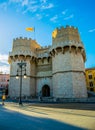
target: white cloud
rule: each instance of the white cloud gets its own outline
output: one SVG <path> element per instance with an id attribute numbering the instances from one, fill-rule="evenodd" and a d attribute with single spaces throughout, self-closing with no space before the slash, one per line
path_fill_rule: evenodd
<path id="1" fill-rule="evenodd" d="M 58 18 L 58 16 L 56 15 L 50 19 L 50 21 L 55 22 L 56 22 L 56 21 Z"/>
<path id="2" fill-rule="evenodd" d="M 4 54 L 0 54 L 0 62 L 8 64 L 8 55 Z"/>
<path id="3" fill-rule="evenodd" d="M 18 3 L 24 1 L 22 0 L 9 0 L 10 3 Z"/>
<path id="4" fill-rule="evenodd" d="M 34 4 L 38 3 L 37 0 L 9 0 L 9 3 L 21 3 L 22 6 L 25 5 L 31 4 L 29 5 Z"/>
<path id="5" fill-rule="evenodd" d="M 10 8 L 11 4 L 15 4 L 14 5 L 16 9 L 16 12 L 18 12 L 22 11 L 23 15 L 24 14 L 28 12 L 30 12 L 34 13 L 38 11 L 41 12 L 44 10 L 50 9 L 54 7 L 53 3 L 47 2 L 47 0 L 38 0 L 40 1 L 36 0 L 9 0 L 6 2 L 4 2 L 0 4 L 0 6 L 3 10 L 7 10 L 8 5 Z M 25 5 L 25 9 L 24 7 Z"/>
<path id="6" fill-rule="evenodd" d="M 64 18 L 64 20 L 68 20 L 74 17 L 74 14 L 72 14 L 69 16 Z"/>
<path id="7" fill-rule="evenodd" d="M 34 0 L 33 2 L 33 0 L 28 2 L 30 3 L 28 4 L 32 5 L 37 3 L 38 2 Z"/>
<path id="8" fill-rule="evenodd" d="M 42 19 L 42 15 L 40 14 L 36 14 L 36 16 L 39 20 Z"/>
<path id="9" fill-rule="evenodd" d="M 8 59 L 8 55 L 4 54 L 0 54 L 0 71 L 1 71 L 5 73 L 5 72 L 8 73 L 9 73 L 9 68 Z"/>
<path id="10" fill-rule="evenodd" d="M 26 9 L 21 13 L 24 14 L 26 13 L 30 10 L 28 8 Z M 19 12 L 18 10 L 17 12 Z"/>
<path id="11" fill-rule="evenodd" d="M 32 12 L 36 12 L 39 8 L 39 6 L 37 5 L 33 5 L 35 6 L 32 6 L 28 9 Z"/>
<path id="12" fill-rule="evenodd" d="M 39 8 L 39 6 L 37 5 L 32 6 L 27 7 L 27 9 L 25 9 L 22 13 L 24 14 L 28 12 L 28 11 L 34 13 L 32 12 L 36 12 Z"/>
<path id="13" fill-rule="evenodd" d="M 88 31 L 89 32 L 94 32 L 95 30 L 95 28 Z"/>
<path id="14" fill-rule="evenodd" d="M 0 72 L 7 73 L 8 75 L 10 71 L 10 67 L 8 66 L 2 65 L 4 66 L 0 66 Z"/>
<path id="15" fill-rule="evenodd" d="M 65 15 L 68 10 L 67 8 L 66 10 L 62 11 L 62 14 Z"/>
<path id="16" fill-rule="evenodd" d="M 28 11 L 33 13 L 37 11 L 40 11 L 38 12 L 49 9 L 54 7 L 55 6 L 51 3 L 46 3 L 46 1 L 41 1 L 39 2 L 44 2 L 39 4 L 37 2 L 33 1 L 29 3 L 29 1 L 27 1 L 26 4 L 27 8 L 23 11 L 23 14 L 27 13 Z M 40 20 L 42 16 L 40 15 L 38 17 Z M 38 15 L 38 14 L 37 13 L 37 15 Z"/>
<path id="17" fill-rule="evenodd" d="M 22 6 L 27 6 L 28 4 L 28 0 L 23 0 L 22 2 Z"/>
<path id="18" fill-rule="evenodd" d="M 42 10 L 53 8 L 55 6 L 51 3 L 44 5 L 42 5 L 41 9 L 44 9 Z"/>
<path id="19" fill-rule="evenodd" d="M 28 2 L 29 4 L 28 0 L 9 0 L 9 4 L 14 3 L 14 4 L 18 4 L 23 7 L 24 6 L 28 6 Z"/>

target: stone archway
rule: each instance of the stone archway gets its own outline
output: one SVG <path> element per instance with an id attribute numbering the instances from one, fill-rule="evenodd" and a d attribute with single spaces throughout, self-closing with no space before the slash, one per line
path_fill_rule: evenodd
<path id="1" fill-rule="evenodd" d="M 42 97 L 49 97 L 50 95 L 50 87 L 48 85 L 44 85 L 42 88 Z"/>

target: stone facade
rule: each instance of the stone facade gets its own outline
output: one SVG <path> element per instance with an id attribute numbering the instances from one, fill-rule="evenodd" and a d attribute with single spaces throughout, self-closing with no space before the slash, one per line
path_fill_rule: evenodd
<path id="1" fill-rule="evenodd" d="M 1 71 L 0 76 L 0 89 L 8 87 L 9 83 L 9 81 L 10 75 L 8 74 L 3 74 Z"/>
<path id="2" fill-rule="evenodd" d="M 17 63 L 22 62 L 20 61 L 26 62 L 27 66 L 26 67 L 27 78 L 26 79 L 22 78 L 22 96 L 40 96 L 44 97 L 65 98 L 86 98 L 87 96 L 86 84 L 85 77 L 85 72 L 84 63 L 86 59 L 85 51 L 78 32 L 78 29 L 70 26 L 65 26 L 67 27 L 56 28 L 52 34 L 52 46 L 42 47 L 34 40 L 25 38 L 20 38 L 22 37 L 13 40 L 13 45 L 12 52 L 9 53 L 10 73 L 10 78 L 9 93 L 10 97 L 15 97 L 19 96 L 20 79 L 17 80 L 15 77 L 16 77 L 18 67 Z"/>
<path id="3" fill-rule="evenodd" d="M 85 69 L 86 77 L 87 90 L 90 91 L 95 92 L 95 67 L 91 67 L 93 68 L 87 68 Z"/>

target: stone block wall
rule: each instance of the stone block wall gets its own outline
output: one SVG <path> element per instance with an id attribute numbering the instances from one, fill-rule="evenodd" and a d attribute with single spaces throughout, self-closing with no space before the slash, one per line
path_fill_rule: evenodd
<path id="1" fill-rule="evenodd" d="M 72 76 L 73 86 L 73 93 L 74 97 L 79 98 L 86 98 L 87 96 L 87 91 L 85 78 L 85 74 L 82 72 L 72 72 Z"/>
<path id="2" fill-rule="evenodd" d="M 70 51 L 66 52 L 65 54 L 61 54 L 63 53 L 61 52 L 57 54 L 53 57 L 52 58 L 52 71 L 53 75 L 55 73 L 61 72 L 61 73 L 65 71 L 71 70 L 72 65 L 71 62 L 72 58 L 71 60 L 71 56 L 69 52 Z"/>
<path id="3" fill-rule="evenodd" d="M 15 78 L 17 77 L 10 77 L 11 81 L 10 79 L 9 90 L 9 96 L 12 97 L 19 97 L 20 91 L 20 78 L 18 79 Z M 26 79 L 22 78 L 22 96 L 30 96 L 31 92 L 30 94 L 30 78 L 27 77 Z"/>
<path id="4" fill-rule="evenodd" d="M 53 57 L 52 55 L 52 68 L 53 72 L 52 70 L 53 77 L 52 82 L 53 80 L 53 96 L 59 98 L 84 98 L 82 97 L 86 98 L 87 96 L 87 94 L 85 78 L 84 61 L 81 52 L 72 51 L 67 50 L 64 54 L 60 51 L 60 52 L 57 51 Z"/>
<path id="5" fill-rule="evenodd" d="M 57 73 L 54 75 L 53 76 L 53 80 L 52 78 L 53 82 L 53 97 L 58 98 L 72 98 L 73 96 L 73 85 L 72 78 L 71 74 L 67 72 L 68 73 L 63 72 L 65 73 L 61 72 L 63 73 Z"/>
<path id="6" fill-rule="evenodd" d="M 17 64 L 18 63 L 20 63 L 20 61 L 16 60 L 17 61 L 12 61 L 11 63 L 10 76 L 9 91 L 9 96 L 12 97 L 16 97 L 14 96 L 18 97 L 20 92 L 20 74 L 21 70 Z M 25 71 L 22 71 L 22 96 L 29 96 L 33 93 L 35 93 L 34 89 L 33 88 L 34 87 L 36 86 L 34 84 L 32 87 L 32 89 L 30 83 L 31 83 L 31 79 L 30 81 L 31 77 L 30 78 L 31 72 L 30 70 L 31 66 L 31 65 L 29 61 L 23 61 L 26 62 L 26 72 L 27 78 L 24 79 L 23 77 L 25 73 Z M 19 72 L 18 73 L 19 79 L 16 79 L 17 71 L 18 69 Z M 33 80 L 32 82 L 33 84 Z M 33 89 L 33 91 L 31 90 Z"/>

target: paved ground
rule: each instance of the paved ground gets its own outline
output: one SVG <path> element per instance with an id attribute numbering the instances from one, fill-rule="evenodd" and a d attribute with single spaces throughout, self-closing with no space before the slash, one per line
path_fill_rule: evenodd
<path id="1" fill-rule="evenodd" d="M 84 130 L 82 129 L 89 130 L 95 130 L 95 104 L 86 104 L 78 103 L 72 104 L 68 103 L 62 104 L 55 104 L 31 103 L 25 103 L 21 106 L 20 106 L 16 103 L 9 103 L 7 102 L 3 107 L 1 103 L 0 106 L 0 130 Z"/>

